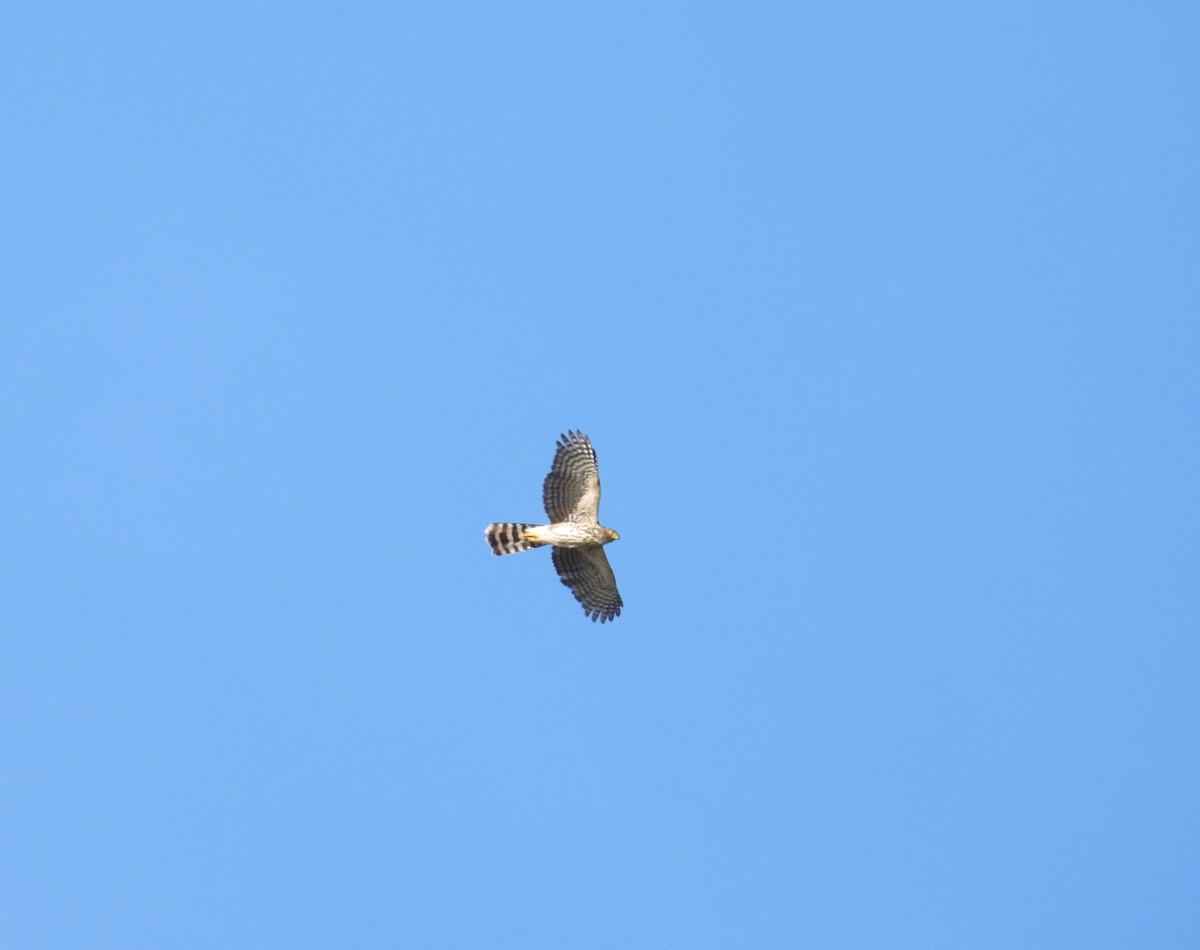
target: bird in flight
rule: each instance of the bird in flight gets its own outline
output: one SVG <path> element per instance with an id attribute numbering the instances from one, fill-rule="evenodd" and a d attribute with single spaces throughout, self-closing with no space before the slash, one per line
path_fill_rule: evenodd
<path id="1" fill-rule="evenodd" d="M 552 466 L 543 483 L 543 503 L 551 524 L 490 523 L 484 531 L 494 555 L 510 554 L 546 545 L 552 545 L 552 560 L 562 583 L 569 588 L 587 616 L 602 623 L 619 617 L 623 603 L 602 545 L 619 538 L 616 531 L 599 524 L 598 509 L 601 494 L 596 455 L 588 437 L 579 431 L 569 431 L 558 440 Z"/>

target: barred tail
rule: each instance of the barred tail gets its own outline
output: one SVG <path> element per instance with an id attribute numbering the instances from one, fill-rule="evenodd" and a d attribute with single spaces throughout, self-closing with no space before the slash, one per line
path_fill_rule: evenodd
<path id="1" fill-rule="evenodd" d="M 526 530 L 537 526 L 531 524 L 519 523 L 492 523 L 484 530 L 487 540 L 495 555 L 511 554 L 541 546 L 544 542 L 527 541 L 525 537 Z"/>

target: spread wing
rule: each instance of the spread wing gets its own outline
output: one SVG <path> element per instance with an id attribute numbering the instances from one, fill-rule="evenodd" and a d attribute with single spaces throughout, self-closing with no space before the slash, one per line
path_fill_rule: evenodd
<path id="1" fill-rule="evenodd" d="M 623 603 L 616 586 L 615 578 L 603 549 L 599 544 L 573 548 L 552 547 L 552 559 L 562 583 L 568 586 L 587 616 L 602 623 L 613 619 L 620 614 Z"/>
<path id="2" fill-rule="evenodd" d="M 588 437 L 577 431 L 569 431 L 558 440 L 552 468 L 545 478 L 543 488 L 543 502 L 551 522 L 575 521 L 580 522 L 597 522 L 600 497 L 600 486 L 596 455 Z"/>

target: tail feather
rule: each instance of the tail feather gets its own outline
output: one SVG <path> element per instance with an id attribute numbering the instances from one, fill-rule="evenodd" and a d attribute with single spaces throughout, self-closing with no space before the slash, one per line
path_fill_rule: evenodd
<path id="1" fill-rule="evenodd" d="M 544 543 L 525 540 L 525 531 L 535 525 L 523 523 L 492 523 L 487 526 L 484 532 L 494 555 L 501 555 L 515 553 L 540 546 Z"/>

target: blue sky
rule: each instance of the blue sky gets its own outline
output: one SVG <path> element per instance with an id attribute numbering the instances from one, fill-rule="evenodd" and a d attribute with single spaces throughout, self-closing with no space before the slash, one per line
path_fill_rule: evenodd
<path id="1" fill-rule="evenodd" d="M 1186 947 L 1200 942 L 1200 537 L 1197 367 L 1200 363 L 1200 13 L 1194 4 L 17 4 L 2 35 L 0 426 L 4 447 L 0 560 L 0 945 L 15 947 Z M 556 579 L 545 551 L 494 559 L 481 534 L 489 520 L 535 520 L 556 436 L 578 426 L 597 445 L 624 613 L 614 624 L 592 625 Z"/>

